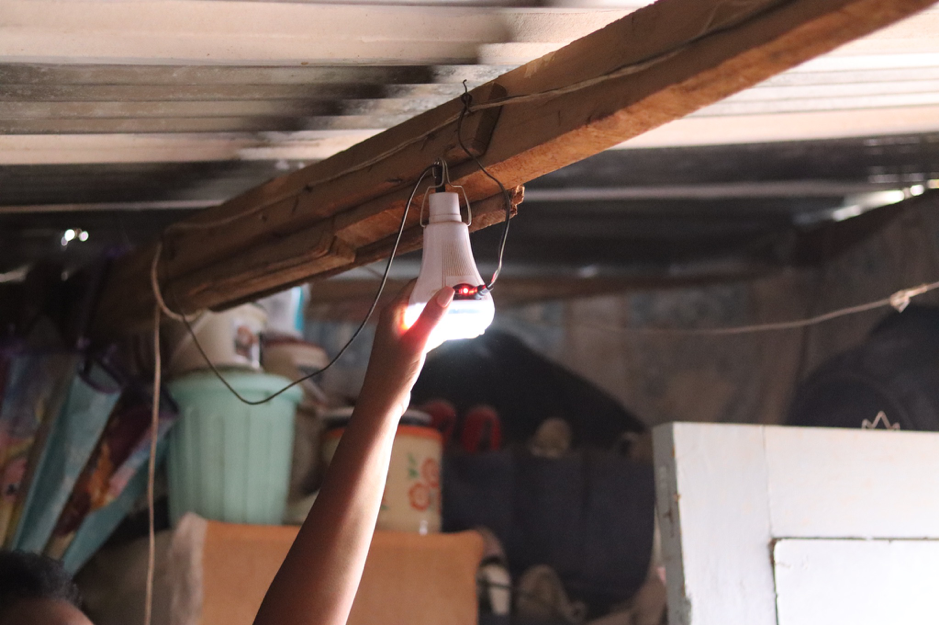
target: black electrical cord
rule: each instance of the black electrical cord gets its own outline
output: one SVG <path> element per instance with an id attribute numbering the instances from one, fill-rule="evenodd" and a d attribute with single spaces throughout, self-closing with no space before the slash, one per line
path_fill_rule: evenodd
<path id="1" fill-rule="evenodd" d="M 194 344 L 207 365 L 215 375 L 238 400 L 247 405 L 262 405 L 305 381 L 320 375 L 331 367 L 347 350 L 364 329 L 374 312 L 386 285 L 394 257 L 397 252 L 405 227 L 407 217 L 415 196 L 422 182 L 429 172 L 434 174 L 434 186 L 438 191 L 444 188 L 443 165 L 435 163 L 422 171 L 409 197 L 404 210 L 394 245 L 390 254 L 378 289 L 366 316 L 350 338 L 324 367 L 294 381 L 262 400 L 249 400 L 240 395 L 227 380 L 211 360 L 200 343 L 188 318 L 182 314 L 182 320 Z M 505 209 L 505 218 L 498 253 L 497 266 L 490 281 L 479 287 L 481 293 L 492 289 L 502 270 L 504 252 L 508 234 L 511 216 L 511 197 L 502 182 L 488 171 L 479 160 L 465 145 L 462 135 L 463 123 L 472 101 L 465 81 L 463 81 L 464 93 L 461 97 L 463 107 L 458 118 L 457 138 L 459 146 L 476 165 L 481 172 L 497 184 L 503 196 Z M 170 293 L 178 310 L 179 305 L 171 288 Z"/>
<path id="2" fill-rule="evenodd" d="M 462 137 L 463 121 L 470 108 L 472 101 L 472 97 L 468 90 L 467 81 L 463 80 L 464 94 L 460 97 L 463 107 L 458 118 L 457 138 L 459 145 L 468 157 L 472 159 L 481 172 L 497 184 L 503 196 L 505 212 L 504 224 L 499 247 L 497 266 L 489 283 L 484 286 L 485 291 L 490 291 L 497 280 L 502 269 L 504 252 L 508 234 L 511 216 L 511 197 L 502 182 L 488 171 L 474 154 L 465 145 Z"/>
<path id="3" fill-rule="evenodd" d="M 271 400 L 305 381 L 320 375 L 332 366 L 347 350 L 365 328 L 376 308 L 387 282 L 391 267 L 402 237 L 410 207 L 424 178 L 439 165 L 435 164 L 427 167 L 422 172 L 414 186 L 405 207 L 395 241 L 384 270 L 378 290 L 366 315 L 351 337 L 324 367 L 294 381 L 262 400 L 249 400 L 240 395 L 226 379 L 210 359 L 200 343 L 187 317 L 182 314 L 182 319 L 193 342 L 206 363 L 215 375 L 236 398 L 245 404 L 254 406 L 263 404 Z M 170 294 L 176 300 L 175 295 L 170 288 Z M 179 310 L 178 299 L 174 306 Z"/>

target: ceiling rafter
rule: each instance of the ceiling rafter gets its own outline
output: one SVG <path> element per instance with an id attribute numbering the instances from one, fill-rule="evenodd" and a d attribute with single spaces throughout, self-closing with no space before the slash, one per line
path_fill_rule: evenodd
<path id="1" fill-rule="evenodd" d="M 662 0 L 472 91 L 477 111 L 466 117 L 466 133 L 484 163 L 510 188 L 599 152 L 701 108 L 929 6 L 933 0 L 755 0 L 745 4 L 711 0 Z M 267 183 L 189 220 L 218 227 L 180 230 L 166 234 L 166 251 L 160 274 L 171 303 L 182 312 L 221 307 L 306 280 L 331 275 L 376 259 L 388 251 L 410 189 L 422 168 L 443 153 L 456 160 L 455 119 L 462 106 L 458 100 L 445 103 L 319 163 Z M 148 275 L 154 250 L 151 246 L 119 262 L 110 276 L 98 314 L 99 323 L 111 331 L 141 328 L 154 310 Z M 452 172 L 473 201 L 488 207 L 486 224 L 501 220 L 497 188 L 470 163 L 455 161 Z M 409 217 L 408 242 L 420 244 L 417 211 Z"/>

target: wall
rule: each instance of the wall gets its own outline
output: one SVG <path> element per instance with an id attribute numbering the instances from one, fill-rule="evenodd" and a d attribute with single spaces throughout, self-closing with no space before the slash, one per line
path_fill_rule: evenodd
<path id="1" fill-rule="evenodd" d="M 802 319 L 889 296 L 895 291 L 939 279 L 939 195 L 928 194 L 883 210 L 896 213 L 886 226 L 817 269 L 793 269 L 757 280 L 678 289 L 651 290 L 566 301 L 556 301 L 497 311 L 495 325 L 521 336 L 530 346 L 595 383 L 650 425 L 676 420 L 774 424 L 783 422 L 796 382 L 829 357 L 862 340 L 874 323 L 891 311 L 887 308 L 832 320 L 811 328 L 735 335 L 700 335 L 684 333 L 689 329 L 730 327 Z M 370 329 L 323 379 L 327 387 L 352 397 L 357 392 L 370 349 Z M 307 337 L 335 352 L 348 338 L 354 325 L 314 322 L 307 328 Z M 939 298 L 930 293 L 916 301 L 939 304 Z"/>
<path id="2" fill-rule="evenodd" d="M 795 383 L 830 356 L 862 340 L 873 325 L 891 311 L 887 308 L 832 320 L 811 328 L 724 336 L 682 334 L 687 329 L 738 326 L 800 319 L 886 297 L 898 290 L 939 279 L 939 195 L 921 197 L 895 208 L 897 215 L 885 228 L 817 269 L 792 270 L 752 281 L 680 289 L 647 291 L 570 301 L 534 305 L 496 315 L 500 325 L 522 336 L 532 346 L 599 385 L 650 425 L 676 420 L 774 424 L 783 422 Z M 939 304 L 935 292 L 919 298 L 916 302 Z M 651 332 L 655 328 L 668 328 L 672 333 Z"/>

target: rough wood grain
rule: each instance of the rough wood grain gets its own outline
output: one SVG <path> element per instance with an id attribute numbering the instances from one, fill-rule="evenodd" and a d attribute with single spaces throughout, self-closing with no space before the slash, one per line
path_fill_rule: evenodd
<path id="1" fill-rule="evenodd" d="M 475 105 L 502 102 L 501 110 L 489 140 L 486 125 L 494 119 L 478 112 L 466 118 L 485 147 L 480 160 L 510 188 L 587 157 L 700 108 L 929 6 L 934 0 L 756 0 L 746 3 L 728 3 L 723 0 L 662 0 L 472 91 Z M 213 263 L 223 269 L 216 279 L 239 280 L 223 261 L 250 248 L 258 263 L 271 254 L 283 238 L 334 217 L 337 236 L 355 249 L 364 248 L 394 232 L 393 212 L 400 210 L 407 187 L 433 158 L 455 150 L 455 123 L 446 124 L 462 107 L 458 99 L 424 113 L 309 168 L 268 182 L 192 220 L 210 223 L 222 217 L 234 220 L 211 230 L 192 230 L 167 236 L 165 266 L 161 272 L 170 283 Z M 140 327 L 145 319 L 124 310 L 129 296 L 135 309 L 151 309 L 145 275 L 118 267 L 104 294 L 98 318 L 115 331 Z M 472 202 L 497 194 L 496 186 L 467 161 L 451 170 L 456 182 L 464 186 Z M 251 287 L 261 292 L 285 286 L 297 280 L 295 266 L 283 274 L 272 268 Z M 389 151 L 404 141 L 408 147 L 369 167 L 348 175 L 339 174 Z M 236 299 L 219 292 L 208 304 L 221 307 Z M 180 298 L 181 310 L 196 310 L 194 303 Z M 534 98 L 511 101 L 512 97 L 548 93 Z M 121 264 L 141 266 L 139 259 L 129 258 Z M 307 279 L 323 274 L 311 266 Z"/>
<path id="2" fill-rule="evenodd" d="M 686 115 L 929 6 L 934 0 L 791 0 L 736 3 L 665 0 L 634 13 L 555 52 L 496 79 L 511 96 L 553 89 L 607 74 L 619 68 L 655 62 L 641 71 L 547 100 L 505 107 L 492 139 L 492 147 L 481 160 L 507 185 L 521 184 Z M 455 172 L 472 195 L 478 186 L 491 188 L 492 182 L 467 167 Z"/>
<path id="3" fill-rule="evenodd" d="M 359 266 L 387 258 L 393 247 L 400 221 L 400 214 L 394 218 L 393 233 L 381 240 L 371 243 L 353 251 L 353 259 L 343 264 L 336 264 L 329 255 L 323 257 L 318 265 L 311 267 L 318 272 L 317 277 L 321 279 L 331 277 L 342 273 L 348 269 L 350 263 Z M 504 221 L 504 201 L 501 194 L 475 203 L 473 207 L 473 221 L 469 228 L 472 232 Z M 396 256 L 419 249 L 422 244 L 423 231 L 418 222 L 418 212 L 410 213 Z M 251 292 L 229 305 L 244 303 L 273 293 L 286 287 L 278 287 L 269 291 Z M 512 217 L 517 213 L 517 206 L 523 201 L 524 193 L 522 186 L 510 191 Z M 390 283 L 385 292 L 385 297 L 395 294 L 403 285 Z M 306 283 L 307 279 L 301 278 L 289 286 Z M 373 299 L 375 289 L 374 285 L 369 285 L 368 289 Z M 323 291 L 317 286 L 317 301 Z M 345 245 L 337 236 L 335 240 Z"/>

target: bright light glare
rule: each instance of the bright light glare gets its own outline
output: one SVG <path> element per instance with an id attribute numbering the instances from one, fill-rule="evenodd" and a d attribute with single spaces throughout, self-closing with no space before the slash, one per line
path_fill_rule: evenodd
<path id="1" fill-rule="evenodd" d="M 841 221 L 858 216 L 876 208 L 900 202 L 908 196 L 902 189 L 892 189 L 854 195 L 845 198 L 845 205 L 836 209 L 831 213 L 830 218 L 835 221 Z"/>
<path id="2" fill-rule="evenodd" d="M 482 334 L 492 322 L 494 317 L 494 304 L 492 298 L 488 297 L 480 300 L 456 300 L 452 301 L 446 314 L 440 321 L 428 340 L 427 352 L 448 340 L 474 338 Z M 416 322 L 426 304 L 416 303 L 408 306 L 405 311 L 404 322 L 405 328 L 409 328 Z"/>
<path id="3" fill-rule="evenodd" d="M 858 216 L 865 212 L 864 207 L 857 205 L 850 205 L 841 207 L 833 211 L 830 216 L 832 220 L 838 222 Z"/>
<path id="4" fill-rule="evenodd" d="M 917 196 L 922 195 L 925 191 L 924 185 L 917 184 L 909 187 L 909 191 L 911 196 Z"/>
<path id="5" fill-rule="evenodd" d="M 848 199 L 860 205 L 866 209 L 875 208 L 891 204 L 897 203 L 905 199 L 905 194 L 902 189 L 877 191 L 853 196 Z"/>
<path id="6" fill-rule="evenodd" d="M 78 237 L 81 242 L 86 242 L 89 238 L 89 233 L 83 230 L 79 233 Z"/>
<path id="7" fill-rule="evenodd" d="M 74 229 L 67 229 L 64 233 L 62 238 L 67 242 L 74 240 L 76 236 L 76 233 Z"/>

